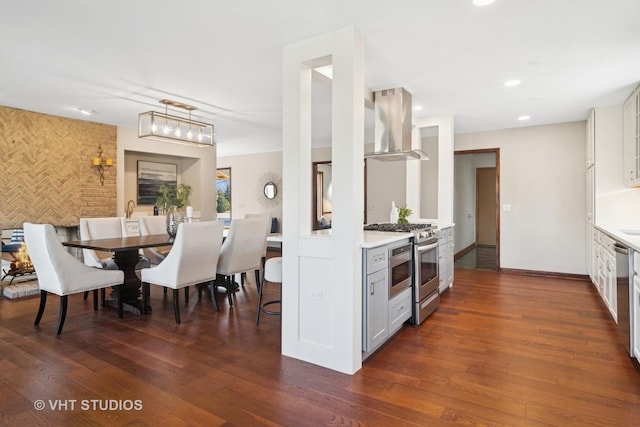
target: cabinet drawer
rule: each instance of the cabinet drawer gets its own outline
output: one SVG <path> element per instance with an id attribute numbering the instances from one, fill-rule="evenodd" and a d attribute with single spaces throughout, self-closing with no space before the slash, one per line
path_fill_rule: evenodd
<path id="1" fill-rule="evenodd" d="M 409 288 L 404 291 L 400 294 L 389 301 L 389 333 L 393 334 L 402 327 L 403 323 L 411 317 L 412 310 L 411 301 L 411 289 Z"/>
<path id="2" fill-rule="evenodd" d="M 386 246 L 382 247 L 374 248 L 366 250 L 366 274 L 370 274 L 378 271 L 385 268 L 388 268 L 388 250 Z"/>

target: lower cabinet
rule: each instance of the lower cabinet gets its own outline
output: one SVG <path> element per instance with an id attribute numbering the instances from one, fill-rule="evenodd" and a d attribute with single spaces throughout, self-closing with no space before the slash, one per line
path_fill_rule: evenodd
<path id="1" fill-rule="evenodd" d="M 372 351 L 385 342 L 389 334 L 388 323 L 389 304 L 388 293 L 388 269 L 386 268 L 371 274 L 367 275 L 366 292 L 365 300 L 366 306 L 365 310 L 366 316 L 364 326 L 365 330 L 363 334 L 363 351 Z"/>
<path id="2" fill-rule="evenodd" d="M 631 317 L 632 342 L 631 343 L 634 357 L 640 362 L 640 277 L 634 274 L 633 281 L 633 287 L 631 307 L 632 312 Z"/>
<path id="3" fill-rule="evenodd" d="M 390 299 L 390 274 L 388 254 L 390 249 L 390 245 L 384 245 L 379 247 L 364 249 L 363 256 L 363 332 L 362 343 L 363 357 L 367 358 L 371 354 L 401 328 L 405 322 L 412 317 L 412 288 L 408 287 Z"/>
<path id="4" fill-rule="evenodd" d="M 592 280 L 598 291 L 605 305 L 608 309 L 613 319 L 617 324 L 617 292 L 616 263 L 615 252 L 613 248 L 615 241 L 606 234 L 594 229 L 592 245 L 593 259 L 593 267 L 594 272 Z"/>
<path id="5" fill-rule="evenodd" d="M 439 270 L 439 287 L 440 293 L 444 292 L 445 290 L 453 285 L 454 275 L 454 227 L 447 227 L 440 230 L 440 235 L 438 244 Z"/>
<path id="6" fill-rule="evenodd" d="M 411 303 L 412 297 L 412 288 L 408 288 L 389 301 L 389 334 L 392 335 L 401 328 L 405 321 L 412 317 L 412 307 Z"/>

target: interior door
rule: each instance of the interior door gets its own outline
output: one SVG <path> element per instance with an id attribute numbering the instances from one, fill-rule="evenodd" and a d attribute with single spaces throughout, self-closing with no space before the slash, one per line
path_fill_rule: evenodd
<path id="1" fill-rule="evenodd" d="M 496 246 L 496 167 L 489 168 L 476 168 L 476 193 L 477 201 L 476 205 L 477 209 L 476 222 L 476 242 L 478 245 L 491 246 Z"/>

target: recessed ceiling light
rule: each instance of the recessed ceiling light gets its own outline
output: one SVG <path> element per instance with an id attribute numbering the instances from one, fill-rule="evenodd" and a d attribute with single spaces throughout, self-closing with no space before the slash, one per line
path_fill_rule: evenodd
<path id="1" fill-rule="evenodd" d="M 504 84 L 505 87 L 515 87 L 520 85 L 521 83 L 521 81 L 516 79 L 512 79 L 512 80 L 505 81 Z"/>
<path id="2" fill-rule="evenodd" d="M 473 5 L 478 6 L 483 6 L 488 5 L 495 2 L 495 0 L 473 0 Z"/>
<path id="3" fill-rule="evenodd" d="M 532 117 L 528 115 L 522 115 L 518 117 L 518 120 L 521 121 L 526 121 L 530 119 Z"/>
<path id="4" fill-rule="evenodd" d="M 422 105 L 415 105 L 414 107 L 414 111 L 422 111 L 423 109 Z"/>
<path id="5" fill-rule="evenodd" d="M 79 108 L 78 110 L 83 114 L 89 116 L 93 114 L 95 112 L 89 109 L 83 108 Z"/>

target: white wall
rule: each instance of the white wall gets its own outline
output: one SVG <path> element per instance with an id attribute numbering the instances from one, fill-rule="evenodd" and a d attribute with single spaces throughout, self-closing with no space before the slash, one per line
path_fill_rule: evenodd
<path id="1" fill-rule="evenodd" d="M 136 200 L 137 189 L 136 185 L 137 159 L 157 161 L 175 162 L 178 166 L 178 183 L 183 182 L 192 186 L 193 191 L 190 201 L 195 210 L 199 212 L 202 220 L 209 220 L 216 219 L 216 193 L 215 189 L 216 177 L 216 147 L 197 147 L 138 138 L 137 131 L 131 129 L 117 128 L 117 190 L 118 194 L 117 205 L 118 215 L 125 215 L 127 200 Z M 152 211 L 152 207 L 139 208 L 143 211 Z"/>
<path id="2" fill-rule="evenodd" d="M 232 218 L 242 218 L 248 213 L 268 213 L 277 218 L 280 224 L 282 220 L 282 197 L 277 198 L 277 203 L 264 205 L 265 201 L 263 190 L 266 176 L 275 176 L 279 178 L 278 193 L 282 196 L 286 190 L 282 184 L 282 152 L 271 152 L 266 153 L 247 155 L 223 157 L 218 158 L 217 168 L 231 168 L 231 195 L 232 199 L 231 214 Z"/>
<path id="3" fill-rule="evenodd" d="M 468 153 L 466 154 L 459 154 L 454 156 L 454 220 L 456 226 L 454 236 L 454 254 L 475 243 L 476 237 L 476 168 L 487 168 L 496 166 L 496 157 L 495 153 Z"/>
<path id="4" fill-rule="evenodd" d="M 454 254 L 467 247 L 475 242 L 475 178 L 474 154 L 454 155 L 454 221 L 456 226 L 454 236 Z M 469 218 L 466 216 L 469 212 L 474 213 L 473 217 Z"/>
<path id="5" fill-rule="evenodd" d="M 516 269 L 575 274 L 586 274 L 585 189 L 585 121 L 560 124 L 455 135 L 455 150 L 467 150 L 487 148 L 500 148 L 500 197 L 502 205 L 511 204 L 511 212 L 502 211 L 500 223 L 501 267 L 507 269 Z"/>
<path id="6" fill-rule="evenodd" d="M 397 207 L 405 207 L 407 203 L 406 198 L 406 187 L 407 161 L 384 161 L 372 159 L 368 159 L 366 168 L 367 204 L 367 223 L 373 223 L 390 222 L 391 201 L 395 201 Z"/>
<path id="7" fill-rule="evenodd" d="M 364 171 L 362 157 L 364 150 L 364 39 L 352 26 L 335 32 L 285 46 L 283 50 L 283 181 L 286 188 L 283 195 L 283 280 L 282 311 L 282 354 L 350 374 L 360 369 L 362 358 L 362 286 L 363 198 L 353 196 L 361 193 L 364 186 Z M 311 146 L 312 138 L 311 67 L 324 65 L 333 64 L 331 123 L 333 179 L 333 222 L 331 235 L 311 236 L 312 159 Z"/>
<path id="8" fill-rule="evenodd" d="M 439 170 L 438 166 L 439 150 L 439 143 L 437 135 L 436 137 L 423 137 L 421 149 L 429 155 L 430 160 L 420 161 L 420 181 L 420 197 L 421 205 L 418 214 L 419 218 L 438 218 L 438 176 Z"/>

